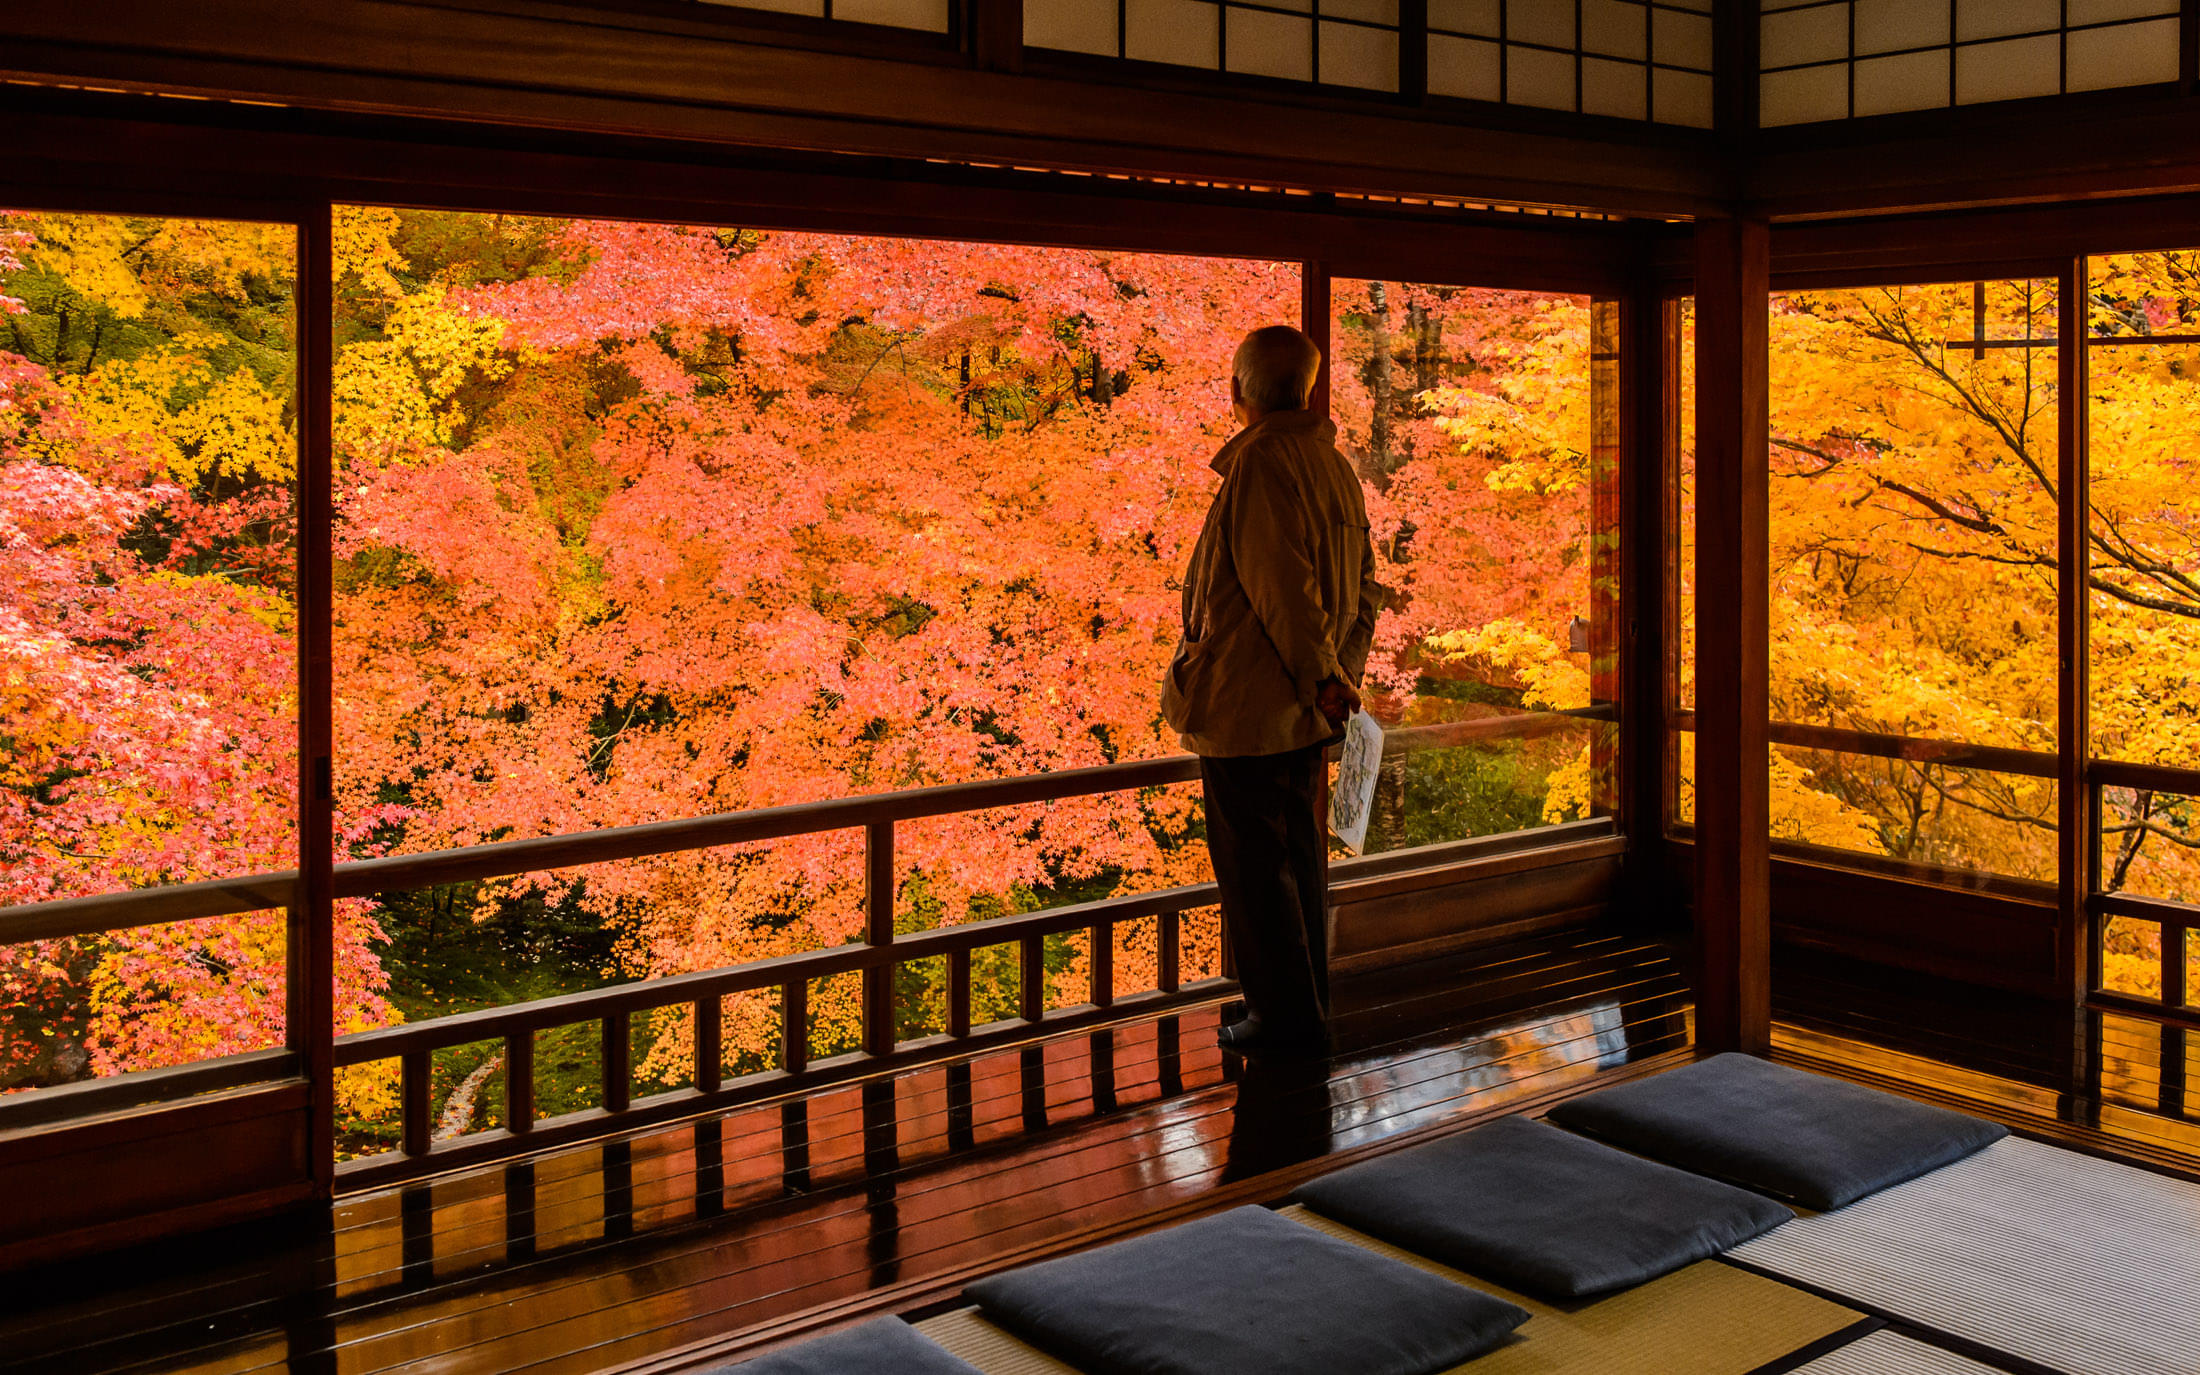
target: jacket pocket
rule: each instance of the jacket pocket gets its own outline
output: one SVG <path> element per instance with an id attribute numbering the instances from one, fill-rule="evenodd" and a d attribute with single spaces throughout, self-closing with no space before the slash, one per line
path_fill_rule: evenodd
<path id="1" fill-rule="evenodd" d="M 1203 680 L 1212 641 L 1212 636 L 1198 641 L 1182 640 L 1166 668 L 1161 704 L 1163 718 L 1174 729 L 1183 733 L 1196 733 L 1203 712 L 1200 708 L 1204 697 Z"/>

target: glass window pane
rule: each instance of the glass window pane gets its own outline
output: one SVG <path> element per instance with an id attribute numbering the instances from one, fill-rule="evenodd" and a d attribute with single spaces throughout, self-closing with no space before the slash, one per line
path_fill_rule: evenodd
<path id="1" fill-rule="evenodd" d="M 2057 787 L 2052 780 L 1776 744 L 1772 762 L 1772 835 L 1774 840 L 1890 858 L 1938 868 L 1982 871 L 2049 884 L 2057 880 Z"/>
<path id="2" fill-rule="evenodd" d="M 1615 618 L 1597 588 L 1617 545 L 1597 531 L 1616 527 L 1616 508 L 1607 508 L 1617 447 L 1595 416 L 1616 413 L 1616 313 L 1585 298 L 1341 278 L 1332 283 L 1332 409 L 1342 446 L 1354 457 L 1370 490 L 1382 584 L 1391 589 L 1369 670 L 1371 708 L 1387 726 L 1463 725 L 1614 700 L 1616 657 L 1598 652 Z M 1388 849 L 1531 827 L 1601 813 L 1610 787 L 1609 727 L 1584 723 L 1554 733 L 1385 757 L 1369 849 Z"/>
<path id="3" fill-rule="evenodd" d="M 1182 747 L 1158 717 L 1159 681 L 1180 629 L 1178 578 L 1217 479 L 1208 461 L 1236 427 L 1227 410 L 1230 356 L 1247 329 L 1297 318 L 1301 283 L 1292 264 L 702 227 L 347 207 L 338 212 L 336 637 L 337 823 L 352 856 L 393 854 L 1176 754 Z M 385 1012 L 345 1030 L 843 944 L 862 930 L 863 838 L 844 833 L 375 898 L 354 919 L 378 934 L 346 958 L 388 981 Z M 903 828 L 897 835 L 898 916 L 929 925 L 1199 880 L 1207 856 L 1182 788 L 1148 790 Z M 691 1034 L 683 1012 L 635 1022 L 636 1083 L 674 1083 Z M 727 1013 L 727 1070 L 761 1063 L 776 1043 L 768 1009 Z M 853 1043 L 855 1004 L 836 981 L 809 1008 L 819 1050 Z M 937 967 L 906 970 L 911 998 L 933 1007 Z M 978 987 L 981 1006 L 1013 1005 L 1013 991 Z"/>
<path id="4" fill-rule="evenodd" d="M 0 907 L 293 869 L 296 864 L 295 227 L 282 224 L 0 211 L 0 533 L 0 714 L 8 744 L 0 806 Z M 286 933 L 281 913 L 255 913 L 0 948 L 0 1093 L 277 1047 L 284 1041 Z M 372 1005 L 373 994 L 354 979 L 341 992 L 346 1006 Z"/>
<path id="5" fill-rule="evenodd" d="M 2200 908 L 2200 798 L 2162 791 L 2110 787 L 2102 789 L 2101 891 L 2180 903 Z"/>
<path id="6" fill-rule="evenodd" d="M 2054 282 L 2021 281 L 1798 293 L 1775 297 L 1772 325 L 1772 684 L 1774 720 L 1915 739 L 2054 752 L 2057 715 L 2055 348 Z M 1821 842 L 1923 862 L 2052 881 L 2055 814 L 2049 781 L 1844 754 L 1787 754 L 1791 772 L 1774 795 L 1831 833 L 1867 827 L 1874 837 Z"/>
<path id="7" fill-rule="evenodd" d="M 1906 736 L 2052 751 L 2055 726 L 2055 348 L 2054 282 L 2022 281 L 1783 294 L 1775 298 L 1773 321 L 1771 538 L 1776 636 L 1772 676 L 1775 719 Z M 1966 347 L 1983 327 L 1985 347 Z"/>
<path id="8" fill-rule="evenodd" d="M 2102 758 L 2189 768 L 2200 756 L 2200 524 L 2200 459 L 2188 441 L 2200 419 L 2200 347 L 2134 342 L 2152 335 L 2200 333 L 2200 252 L 2109 255 L 2092 260 L 2092 334 L 2120 342 L 2092 348 L 2089 461 L 2092 510 L 2090 664 L 2093 753 Z"/>
<path id="9" fill-rule="evenodd" d="M 2156 922 L 2114 915 L 2101 924 L 2101 988 L 2107 991 L 2150 1000 L 2159 1000 L 2163 997 L 2162 972 L 2162 927 Z"/>

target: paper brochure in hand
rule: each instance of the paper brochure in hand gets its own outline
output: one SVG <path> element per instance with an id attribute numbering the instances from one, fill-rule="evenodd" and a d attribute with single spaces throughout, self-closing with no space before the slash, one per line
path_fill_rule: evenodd
<path id="1" fill-rule="evenodd" d="M 1345 723 L 1345 734 L 1329 807 L 1331 832 L 1355 855 L 1363 852 L 1372 806 L 1377 774 L 1383 750 L 1383 727 L 1364 711 L 1355 712 Z"/>

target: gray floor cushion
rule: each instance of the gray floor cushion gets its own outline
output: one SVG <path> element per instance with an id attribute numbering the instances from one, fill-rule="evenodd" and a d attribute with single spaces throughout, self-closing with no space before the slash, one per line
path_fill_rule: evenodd
<path id="1" fill-rule="evenodd" d="M 1090 1375 L 1426 1375 L 1455 1366 L 1501 1343 L 1529 1315 L 1517 1306 L 1253 1207 L 1248 1207 L 980 1281 L 967 1290 L 989 1319 Z"/>
<path id="2" fill-rule="evenodd" d="M 1746 1055 L 1728 1054 L 1562 1103 L 1549 1112 L 1549 1120 L 1693 1172 L 1730 1181 L 1820 1210 L 1832 1209 L 1965 1158 L 2006 1135 L 2004 1126 Z"/>
<path id="3" fill-rule="evenodd" d="M 1465 1133 L 1379 1158 L 1315 1180 L 1297 1191 L 1293 1198 L 1336 1220 L 1421 1255 L 1545 1299 L 1579 1298 L 1639 1285 L 1752 1238 L 1794 1217 L 1788 1208 L 1756 1194 L 1644 1159 L 1528 1118 L 1507 1117 Z"/>
<path id="4" fill-rule="evenodd" d="M 715 1375 L 980 1375 L 976 1368 L 939 1347 L 897 1318 L 887 1317 L 829 1334 L 742 1364 L 722 1368 Z"/>

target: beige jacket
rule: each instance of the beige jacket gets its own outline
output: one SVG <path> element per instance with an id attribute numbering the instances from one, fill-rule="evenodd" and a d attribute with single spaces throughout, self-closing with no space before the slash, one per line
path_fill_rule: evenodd
<path id="1" fill-rule="evenodd" d="M 1182 640 L 1166 672 L 1162 712 L 1189 750 L 1206 756 L 1249 756 L 1284 752 L 1331 739 L 1336 733 L 1315 706 L 1317 685 L 1332 676 L 1357 684 L 1368 655 L 1382 589 L 1373 581 L 1374 557 L 1362 490 L 1354 471 L 1334 447 L 1335 426 L 1306 410 L 1270 414 L 1227 443 L 1211 464 L 1223 477 L 1184 577 Z"/>

